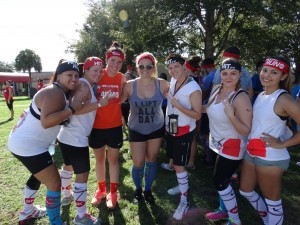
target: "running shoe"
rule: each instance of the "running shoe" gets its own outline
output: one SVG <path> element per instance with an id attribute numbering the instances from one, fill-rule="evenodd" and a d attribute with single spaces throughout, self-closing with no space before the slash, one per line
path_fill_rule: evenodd
<path id="1" fill-rule="evenodd" d="M 229 218 L 227 223 L 224 225 L 243 225 L 241 224 L 242 223 L 238 224 L 231 218 Z"/>
<path id="2" fill-rule="evenodd" d="M 73 221 L 75 225 L 100 225 L 101 223 L 101 219 L 99 218 L 97 219 L 91 215 L 90 214 L 88 211 L 82 218 L 79 218 L 78 215 L 75 217 Z"/>
<path id="3" fill-rule="evenodd" d="M 172 188 L 167 191 L 169 195 L 176 195 L 180 194 L 179 186 L 176 186 Z"/>
<path id="4" fill-rule="evenodd" d="M 189 208 L 189 203 L 186 204 L 181 202 L 177 208 L 173 215 L 173 218 L 177 220 L 181 220 L 184 216 L 188 210 Z"/>
<path id="5" fill-rule="evenodd" d="M 150 204 L 155 204 L 155 199 L 152 193 L 151 189 L 143 192 L 146 203 L 147 202 Z"/>
<path id="6" fill-rule="evenodd" d="M 23 224 L 21 223 L 25 221 L 28 219 L 35 219 L 40 218 L 46 215 L 47 214 L 46 209 L 45 207 L 42 208 L 38 205 L 34 205 L 31 211 L 27 213 L 26 213 L 23 211 L 20 212 L 19 219 L 19 224 Z"/>
<path id="7" fill-rule="evenodd" d="M 228 214 L 220 209 L 219 207 L 218 210 L 217 208 L 214 212 L 210 212 L 205 215 L 207 220 L 214 221 L 222 220 L 227 219 L 228 219 Z"/>
<path id="8" fill-rule="evenodd" d="M 174 171 L 174 167 L 169 165 L 168 163 L 162 163 L 161 166 L 163 169 L 170 171 Z"/>
<path id="9" fill-rule="evenodd" d="M 105 199 L 106 193 L 107 192 L 102 192 L 98 189 L 95 194 L 91 201 L 91 204 L 94 205 L 98 205 L 101 201 L 104 197 Z"/>
<path id="10" fill-rule="evenodd" d="M 74 199 L 73 194 L 72 194 L 68 197 L 63 197 L 61 201 L 61 206 L 67 206 L 71 204 L 71 203 Z"/>
<path id="11" fill-rule="evenodd" d="M 142 189 L 136 189 L 134 192 L 133 198 L 133 202 L 134 204 L 138 204 L 143 198 L 142 191 Z"/>
<path id="12" fill-rule="evenodd" d="M 107 196 L 107 199 L 106 204 L 108 208 L 113 209 L 115 208 L 117 201 L 117 192 L 113 193 L 110 192 Z"/>

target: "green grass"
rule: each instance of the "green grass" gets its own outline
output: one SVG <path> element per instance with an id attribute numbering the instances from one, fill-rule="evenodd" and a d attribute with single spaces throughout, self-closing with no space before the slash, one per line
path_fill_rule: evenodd
<path id="1" fill-rule="evenodd" d="M 95 159 L 91 150 L 91 170 L 88 185 L 89 190 L 88 197 L 88 209 L 94 216 L 98 216 L 102 218 L 104 224 L 109 224 L 120 225 L 125 224 L 136 225 L 140 224 L 145 225 L 162 224 L 208 224 L 204 219 L 204 213 L 217 207 L 218 205 L 218 197 L 212 181 L 212 169 L 207 169 L 199 163 L 196 170 L 189 173 L 189 182 L 190 186 L 189 199 L 192 208 L 198 208 L 196 215 L 180 222 L 174 221 L 171 217 L 179 202 L 179 196 L 169 196 L 167 193 L 168 188 L 175 186 L 177 182 L 173 172 L 165 171 L 160 168 L 160 164 L 167 161 L 165 155 L 165 151 L 162 147 L 158 160 L 158 174 L 153 186 L 153 193 L 157 200 L 157 204 L 153 206 L 143 203 L 136 205 L 131 202 L 134 189 L 134 185 L 130 174 L 132 163 L 127 154 L 128 146 L 128 142 L 125 142 L 121 150 L 120 165 L 120 173 L 119 200 L 116 209 L 112 210 L 108 210 L 105 205 L 104 201 L 100 204 L 98 208 L 91 206 L 89 202 L 97 187 L 94 168 Z M 22 207 L 23 188 L 29 176 L 29 173 L 22 164 L 11 155 L 6 146 L 8 136 L 11 129 L 24 108 L 28 107 L 31 100 L 25 97 L 17 97 L 14 103 L 15 113 L 15 119 L 12 121 L 6 121 L 11 116 L 2 97 L 0 104 L 0 198 L 2 202 L 0 206 L 0 225 L 10 225 L 18 223 L 18 219 L 19 211 Z M 293 225 L 300 224 L 299 218 L 300 210 L 300 167 L 296 166 L 295 162 L 300 161 L 299 145 L 290 149 L 292 159 L 289 170 L 285 174 L 283 180 L 283 189 L 282 194 L 286 225 Z M 240 217 L 244 225 L 255 225 L 262 224 L 259 217 L 251 207 L 249 203 L 237 193 Z M 76 214 L 76 209 L 73 202 L 70 207 L 64 207 L 61 212 L 63 220 L 71 224 Z M 37 204 L 44 205 L 45 194 L 46 188 L 42 185 L 36 200 Z M 59 150 L 57 150 L 54 158 L 58 168 L 61 168 L 62 162 Z M 35 224 L 44 225 L 49 224 L 47 216 L 30 224 Z M 202 151 L 200 144 L 198 147 L 199 152 L 197 162 L 200 162 Z M 237 192 L 238 184 L 232 185 Z"/>

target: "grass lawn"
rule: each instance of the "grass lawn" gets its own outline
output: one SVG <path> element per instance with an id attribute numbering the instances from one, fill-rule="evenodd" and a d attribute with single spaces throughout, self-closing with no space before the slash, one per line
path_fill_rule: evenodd
<path id="1" fill-rule="evenodd" d="M 107 210 L 104 200 L 97 208 L 91 206 L 90 201 L 97 186 L 94 167 L 95 163 L 94 155 L 91 150 L 91 168 L 88 186 L 89 189 L 87 206 L 92 215 L 101 217 L 104 224 L 108 224 L 121 225 L 125 224 L 136 225 L 140 224 L 145 225 L 162 224 L 189 224 L 193 225 L 210 224 L 204 220 L 204 213 L 218 207 L 218 197 L 212 181 L 212 169 L 207 169 L 201 162 L 202 147 L 198 145 L 197 167 L 195 171 L 189 172 L 189 182 L 190 186 L 189 199 L 191 206 L 190 216 L 180 222 L 172 220 L 172 215 L 179 202 L 179 196 L 171 196 L 167 194 L 167 190 L 177 184 L 174 172 L 166 171 L 160 168 L 160 164 L 167 161 L 165 155 L 165 151 L 162 147 L 158 160 L 158 174 L 153 186 L 153 193 L 156 198 L 157 205 L 153 206 L 143 203 L 136 205 L 132 203 L 132 195 L 134 190 L 134 186 L 131 176 L 131 171 L 132 163 L 127 153 L 128 147 L 128 143 L 126 140 L 120 154 L 120 175 L 119 198 L 117 206 L 114 210 Z M 18 220 L 19 212 L 22 207 L 23 188 L 30 174 L 21 163 L 13 157 L 6 147 L 7 140 L 9 133 L 22 111 L 29 106 L 31 100 L 25 97 L 16 97 L 14 102 L 15 118 L 13 121 L 8 121 L 10 114 L 6 106 L 5 101 L 1 97 L 0 106 L 0 198 L 3 202 L 0 206 L 0 225 L 7 225 L 18 224 Z M 282 194 L 286 225 L 295 225 L 300 224 L 300 168 L 294 164 L 300 160 L 299 145 L 290 149 L 292 159 L 289 170 L 285 174 L 283 180 L 283 189 Z M 244 225 L 257 225 L 262 224 L 259 217 L 248 202 L 238 194 L 238 184 L 233 184 L 238 200 L 240 217 Z M 76 214 L 76 209 L 73 202 L 69 207 L 64 207 L 61 211 L 63 220 L 71 224 Z M 35 204 L 44 205 L 46 187 L 42 184 Z M 62 163 L 59 149 L 57 149 L 54 158 L 58 168 L 61 168 Z M 47 217 L 31 222 L 31 224 L 35 224 L 44 225 L 49 224 Z"/>

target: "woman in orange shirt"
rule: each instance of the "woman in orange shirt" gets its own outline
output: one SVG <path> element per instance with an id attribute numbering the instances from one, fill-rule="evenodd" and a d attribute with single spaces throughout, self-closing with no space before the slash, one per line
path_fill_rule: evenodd
<path id="1" fill-rule="evenodd" d="M 117 191 L 119 180 L 119 151 L 123 144 L 122 120 L 121 105 L 121 94 L 123 85 L 126 83 L 126 78 L 120 71 L 125 58 L 124 53 L 117 42 L 114 42 L 108 50 L 106 54 L 106 67 L 103 71 L 103 75 L 98 84 L 96 91 L 97 97 L 98 99 L 108 95 L 109 99 L 108 105 L 98 108 L 93 128 L 89 138 L 89 144 L 91 148 L 93 148 L 96 159 L 96 175 L 98 183 L 98 188 L 91 202 L 93 205 L 97 205 L 101 202 L 102 198 L 106 197 L 106 204 L 108 208 L 115 208 L 117 200 Z M 109 164 L 110 186 L 110 193 L 106 196 L 106 165 L 105 167 L 106 157 L 107 157 Z M 106 145 L 108 150 L 106 153 Z"/>

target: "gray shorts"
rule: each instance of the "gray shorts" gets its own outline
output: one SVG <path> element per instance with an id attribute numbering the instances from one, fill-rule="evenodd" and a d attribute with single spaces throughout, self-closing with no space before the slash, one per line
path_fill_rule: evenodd
<path id="1" fill-rule="evenodd" d="M 246 160 L 258 166 L 276 166 L 284 170 L 285 172 L 288 169 L 290 161 L 290 159 L 274 161 L 265 160 L 258 157 L 252 156 L 251 157 L 247 151 L 246 152 L 244 156 L 244 160 Z"/>

